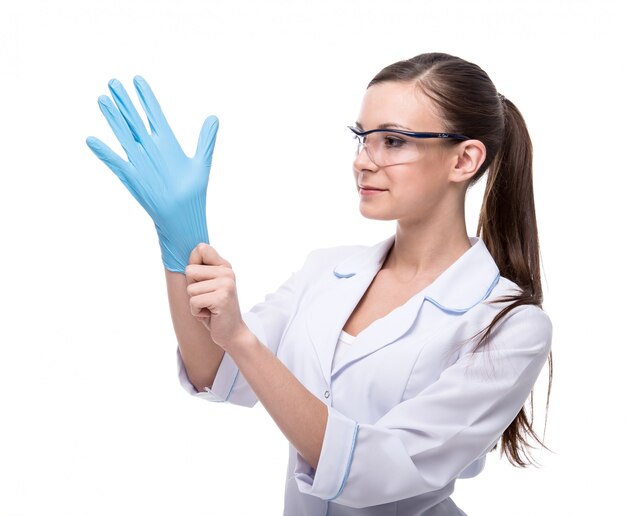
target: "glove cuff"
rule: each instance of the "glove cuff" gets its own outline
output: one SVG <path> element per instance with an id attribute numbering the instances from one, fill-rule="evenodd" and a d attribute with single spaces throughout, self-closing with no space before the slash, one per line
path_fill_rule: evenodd
<path id="1" fill-rule="evenodd" d="M 200 197 L 177 213 L 177 216 L 165 222 L 158 220 L 154 222 L 159 239 L 163 264 L 170 271 L 183 273 L 189 261 L 190 254 L 199 243 L 209 243 L 204 199 Z"/>
<path id="2" fill-rule="evenodd" d="M 161 251 L 161 255 L 164 266 L 170 271 L 184 273 L 185 269 L 188 264 L 190 255 L 194 248 L 200 243 L 209 243 L 208 233 L 205 222 L 204 228 L 195 228 L 190 231 L 182 227 L 175 241 L 164 234 L 157 229 Z"/>

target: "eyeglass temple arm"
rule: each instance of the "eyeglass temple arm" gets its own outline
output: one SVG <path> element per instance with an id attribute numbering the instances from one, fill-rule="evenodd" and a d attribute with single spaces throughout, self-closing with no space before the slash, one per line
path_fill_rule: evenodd
<path id="1" fill-rule="evenodd" d="M 453 133 L 420 132 L 412 132 L 390 129 L 376 129 L 365 131 L 361 131 L 352 126 L 347 126 L 352 132 L 359 136 L 366 136 L 369 134 L 377 132 L 386 132 L 405 135 L 416 138 L 441 138 L 446 139 L 469 140 L 470 138 L 464 135 Z"/>

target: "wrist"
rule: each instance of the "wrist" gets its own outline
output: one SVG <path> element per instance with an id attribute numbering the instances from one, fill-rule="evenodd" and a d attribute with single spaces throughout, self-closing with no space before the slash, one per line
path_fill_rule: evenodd
<path id="1" fill-rule="evenodd" d="M 162 261 L 166 268 L 173 272 L 183 272 L 188 263 L 191 252 L 200 242 L 209 243 L 206 215 L 206 187 L 198 190 L 183 198 L 173 192 L 169 203 L 153 216 L 153 220 L 157 233 L 161 250 Z"/>
<path id="2" fill-rule="evenodd" d="M 229 344 L 225 351 L 234 359 L 242 356 L 254 349 L 261 344 L 257 337 L 250 330 L 245 324 L 241 331 L 229 339 Z"/>
<path id="3" fill-rule="evenodd" d="M 189 228 L 182 225 L 178 227 L 178 233 L 171 231 L 167 232 L 162 230 L 159 225 L 155 224 L 161 251 L 161 257 L 165 268 L 172 272 L 184 273 L 185 269 L 189 262 L 189 257 L 194 248 L 200 243 L 209 243 L 208 231 L 205 224 L 194 224 L 195 227 Z M 176 234 L 176 238 L 171 238 L 170 234 Z"/>

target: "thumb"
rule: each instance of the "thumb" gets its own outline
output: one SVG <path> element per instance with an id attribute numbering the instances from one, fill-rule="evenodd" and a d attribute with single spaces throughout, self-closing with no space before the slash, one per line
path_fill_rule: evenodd
<path id="1" fill-rule="evenodd" d="M 200 133 L 196 151 L 194 159 L 200 160 L 205 166 L 210 167 L 217 133 L 219 126 L 219 121 L 217 117 L 212 115 L 205 120 Z"/>

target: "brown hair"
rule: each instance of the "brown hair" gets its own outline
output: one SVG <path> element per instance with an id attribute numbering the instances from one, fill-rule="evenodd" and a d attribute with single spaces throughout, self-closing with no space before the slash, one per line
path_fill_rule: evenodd
<path id="1" fill-rule="evenodd" d="M 502 298 L 496 301 L 511 301 L 508 305 L 496 315 L 490 325 L 475 335 L 483 334 L 472 351 L 486 344 L 495 325 L 517 306 L 528 304 L 542 306 L 543 297 L 540 274 L 539 244 L 534 202 L 532 176 L 532 145 L 524 119 L 513 103 L 499 94 L 487 74 L 478 66 L 457 57 L 442 53 L 427 53 L 389 65 L 379 72 L 369 83 L 368 87 L 381 82 L 412 82 L 435 103 L 442 116 L 446 131 L 463 134 L 480 141 L 486 146 L 486 160 L 469 182 L 468 188 L 475 184 L 489 169 L 477 231 L 500 269 L 500 274 L 516 283 L 521 289 L 519 295 Z M 529 419 L 524 406 L 501 436 L 501 457 L 505 452 L 512 465 L 524 467 L 531 463 L 529 436 L 548 449 L 533 430 L 533 389 L 530 395 L 531 414 Z M 552 381 L 552 351 L 548 355 L 549 379 L 546 407 L 546 419 Z"/>

